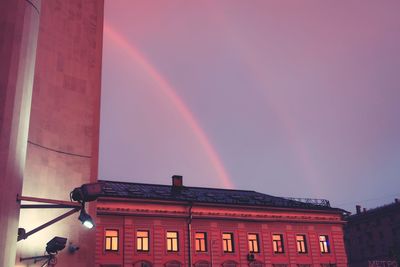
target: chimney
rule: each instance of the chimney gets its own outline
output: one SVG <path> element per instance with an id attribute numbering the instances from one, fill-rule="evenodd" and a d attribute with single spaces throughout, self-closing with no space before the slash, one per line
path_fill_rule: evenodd
<path id="1" fill-rule="evenodd" d="M 399 203 L 399 199 L 397 198 L 395 198 L 395 203 Z"/>
<path id="2" fill-rule="evenodd" d="M 175 188 L 183 187 L 183 177 L 179 175 L 173 175 L 172 178 L 172 186 Z"/>
<path id="3" fill-rule="evenodd" d="M 367 210 L 366 208 L 363 208 L 363 209 L 364 214 Z"/>
<path id="4" fill-rule="evenodd" d="M 360 214 L 361 212 L 361 206 L 360 205 L 356 205 L 356 214 Z"/>

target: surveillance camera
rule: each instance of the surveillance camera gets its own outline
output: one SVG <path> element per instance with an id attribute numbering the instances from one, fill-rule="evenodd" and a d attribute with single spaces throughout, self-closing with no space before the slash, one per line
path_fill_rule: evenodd
<path id="1" fill-rule="evenodd" d="M 47 243 L 46 250 L 47 253 L 51 255 L 52 254 L 56 254 L 60 251 L 65 248 L 65 243 L 66 245 L 67 238 L 59 237 L 55 236 L 57 237 L 55 237 Z"/>

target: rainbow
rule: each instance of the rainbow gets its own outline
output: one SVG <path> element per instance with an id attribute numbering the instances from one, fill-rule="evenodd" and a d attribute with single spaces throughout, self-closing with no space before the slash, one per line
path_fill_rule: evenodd
<path id="1" fill-rule="evenodd" d="M 106 22 L 104 22 L 104 38 L 107 38 L 125 51 L 128 57 L 138 63 L 143 69 L 158 85 L 163 94 L 169 99 L 178 110 L 190 127 L 202 146 L 213 165 L 224 187 L 229 188 L 234 188 L 233 184 L 226 171 L 219 156 L 205 133 L 185 103 L 179 96 L 174 88 L 167 80 L 132 43 L 128 42 L 123 36 L 116 31 Z"/>

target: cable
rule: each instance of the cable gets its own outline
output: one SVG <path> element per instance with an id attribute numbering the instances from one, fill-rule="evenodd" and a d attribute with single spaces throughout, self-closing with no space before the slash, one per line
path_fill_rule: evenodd
<path id="1" fill-rule="evenodd" d="M 29 140 L 28 139 L 28 143 L 32 145 L 34 145 L 47 150 L 62 154 L 73 156 L 87 158 L 91 158 L 91 156 L 78 154 L 67 152 L 59 150 L 58 150 L 41 145 L 33 142 Z"/>

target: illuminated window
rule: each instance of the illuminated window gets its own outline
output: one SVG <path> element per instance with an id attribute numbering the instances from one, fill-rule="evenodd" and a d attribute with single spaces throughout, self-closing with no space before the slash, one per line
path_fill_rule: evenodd
<path id="1" fill-rule="evenodd" d="M 230 253 L 234 252 L 233 234 L 234 233 L 223 233 L 222 236 L 223 246 L 223 250 L 224 252 L 228 252 Z"/>
<path id="2" fill-rule="evenodd" d="M 118 251 L 118 245 L 119 235 L 118 230 L 105 230 L 105 251 Z"/>
<path id="3" fill-rule="evenodd" d="M 300 253 L 307 253 L 307 245 L 306 236 L 304 235 L 296 235 L 297 252 Z"/>
<path id="4" fill-rule="evenodd" d="M 248 238 L 249 252 L 254 253 L 259 253 L 259 245 L 258 234 L 253 233 L 249 233 L 248 236 Z"/>
<path id="5" fill-rule="evenodd" d="M 136 243 L 136 247 L 137 251 L 149 251 L 149 231 L 142 230 L 138 230 L 136 233 L 137 242 Z"/>
<path id="6" fill-rule="evenodd" d="M 281 234 L 273 234 L 273 249 L 274 253 L 284 253 L 283 235 Z"/>
<path id="7" fill-rule="evenodd" d="M 195 246 L 196 252 L 206 252 L 207 250 L 207 236 L 205 232 L 199 232 L 195 233 Z"/>
<path id="8" fill-rule="evenodd" d="M 330 246 L 329 239 L 327 235 L 320 235 L 319 238 L 320 249 L 321 253 L 330 253 Z"/>
<path id="9" fill-rule="evenodd" d="M 167 231 L 167 251 L 170 252 L 177 252 L 179 248 L 178 243 L 178 232 L 173 232 L 169 231 L 168 233 Z"/>

